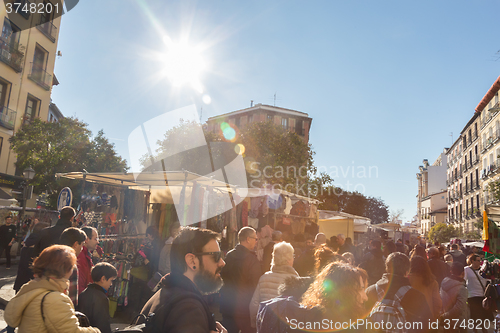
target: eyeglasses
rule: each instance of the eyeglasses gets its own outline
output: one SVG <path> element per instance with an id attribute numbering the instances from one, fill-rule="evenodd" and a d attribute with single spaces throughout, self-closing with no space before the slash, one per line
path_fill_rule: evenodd
<path id="1" fill-rule="evenodd" d="M 193 253 L 194 255 L 199 256 L 208 255 L 212 255 L 214 260 L 216 263 L 220 261 L 220 259 L 223 259 L 223 253 L 222 251 L 219 251 L 215 252 L 209 252 Z"/>
<path id="2" fill-rule="evenodd" d="M 256 237 L 247 237 L 250 238 L 255 239 L 257 242 L 258 238 Z"/>

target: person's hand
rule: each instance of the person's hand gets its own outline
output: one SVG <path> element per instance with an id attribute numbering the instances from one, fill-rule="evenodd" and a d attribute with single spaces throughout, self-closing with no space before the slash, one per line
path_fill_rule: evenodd
<path id="1" fill-rule="evenodd" d="M 150 261 L 148 259 L 144 259 L 145 264 L 147 265 Z"/>
<path id="2" fill-rule="evenodd" d="M 217 331 L 213 331 L 211 332 L 224 333 L 228 333 L 228 332 L 220 322 L 216 321 L 216 327 Z"/>

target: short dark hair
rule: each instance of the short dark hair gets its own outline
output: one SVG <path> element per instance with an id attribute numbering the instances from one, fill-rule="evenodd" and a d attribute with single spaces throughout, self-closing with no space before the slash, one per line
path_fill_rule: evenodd
<path id="1" fill-rule="evenodd" d="M 451 247 L 451 249 L 455 250 L 458 249 L 458 245 L 456 244 L 452 244 Z"/>
<path id="2" fill-rule="evenodd" d="M 108 263 L 104 262 L 102 262 L 97 264 L 92 268 L 91 273 L 92 280 L 95 282 L 99 282 L 103 276 L 108 280 L 109 279 L 117 276 L 117 272 L 116 268 L 112 265 Z"/>
<path id="3" fill-rule="evenodd" d="M 410 262 L 409 258 L 405 254 L 398 252 L 392 252 L 387 258 L 385 263 L 386 267 L 386 272 L 394 275 L 398 275 L 403 276 L 409 271 L 410 267 Z"/>
<path id="4" fill-rule="evenodd" d="M 154 239 L 156 239 L 160 238 L 158 229 L 154 226 L 149 226 L 146 230 L 146 236 L 148 235 L 152 235 Z"/>
<path id="5" fill-rule="evenodd" d="M 246 241 L 248 237 L 251 237 L 256 230 L 251 227 L 244 227 L 239 231 L 238 236 L 239 243 L 243 242 L 241 241 Z"/>
<path id="6" fill-rule="evenodd" d="M 66 206 L 62 208 L 60 212 L 60 218 L 62 219 L 69 220 L 76 215 L 75 209 L 70 206 Z"/>
<path id="7" fill-rule="evenodd" d="M 93 227 L 89 226 L 84 226 L 86 227 L 82 227 L 81 229 L 86 235 L 89 240 L 90 238 L 91 240 L 92 236 L 94 230 L 97 234 L 97 229 Z"/>
<path id="8" fill-rule="evenodd" d="M 191 253 L 199 253 L 203 252 L 203 248 L 207 243 L 213 239 L 220 241 L 220 235 L 212 230 L 190 227 L 181 227 L 180 232 L 174 240 L 172 244 L 170 255 L 171 269 L 171 273 L 181 275 L 185 273 L 187 269 L 185 258 L 186 254 Z"/>
<path id="9" fill-rule="evenodd" d="M 60 244 L 72 247 L 75 242 L 77 242 L 80 244 L 84 242 L 87 238 L 87 236 L 84 231 L 74 227 L 71 227 L 64 230 L 60 237 Z"/>
<path id="10" fill-rule="evenodd" d="M 460 276 L 464 271 L 464 266 L 462 263 L 458 262 L 453 262 L 451 266 L 451 271 L 452 275 L 456 276 Z"/>

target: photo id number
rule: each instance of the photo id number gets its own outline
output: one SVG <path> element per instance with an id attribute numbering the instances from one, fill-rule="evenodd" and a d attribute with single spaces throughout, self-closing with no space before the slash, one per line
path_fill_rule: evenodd
<path id="1" fill-rule="evenodd" d="M 475 330 L 480 329 L 488 329 L 492 328 L 496 329 L 496 321 L 492 320 L 484 319 L 486 320 L 478 319 L 465 319 L 461 320 L 457 319 L 443 319 L 444 329 L 452 329 L 454 330 L 459 328 Z"/>
<path id="2" fill-rule="evenodd" d="M 45 3 L 31 3 L 27 1 L 21 2 L 6 3 L 6 10 L 8 14 L 17 13 L 26 15 L 31 14 L 49 14 L 53 13 L 55 14 L 59 14 L 59 3 L 53 4 L 49 2 Z"/>

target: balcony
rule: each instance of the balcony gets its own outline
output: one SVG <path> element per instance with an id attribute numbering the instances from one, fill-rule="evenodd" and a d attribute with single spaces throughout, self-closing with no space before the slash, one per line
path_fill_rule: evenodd
<path id="1" fill-rule="evenodd" d="M 473 165 L 477 164 L 479 161 L 479 156 L 475 155 L 473 155 L 472 162 Z"/>
<path id="2" fill-rule="evenodd" d="M 22 61 L 24 57 L 24 47 L 18 44 L 5 39 L 0 39 L 0 60 L 11 67 L 18 73 L 22 71 Z"/>
<path id="3" fill-rule="evenodd" d="M 0 107 L 0 126 L 1 126 L 10 130 L 13 130 L 15 125 L 16 118 L 17 112 L 7 108 L 8 107 Z"/>
<path id="4" fill-rule="evenodd" d="M 28 78 L 35 82 L 36 83 L 44 89 L 48 91 L 50 90 L 52 82 L 52 75 L 51 75 L 44 70 L 40 65 L 33 63 L 31 63 L 31 69 L 29 75 L 28 73 Z"/>
<path id="5" fill-rule="evenodd" d="M 56 39 L 57 33 L 57 27 L 49 21 L 47 22 L 42 22 L 41 23 L 42 17 L 38 26 L 37 24 L 37 29 L 43 33 L 46 37 L 54 43 Z"/>

